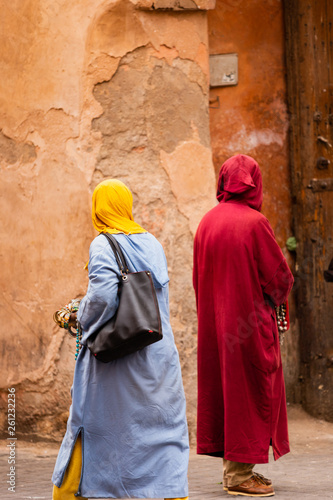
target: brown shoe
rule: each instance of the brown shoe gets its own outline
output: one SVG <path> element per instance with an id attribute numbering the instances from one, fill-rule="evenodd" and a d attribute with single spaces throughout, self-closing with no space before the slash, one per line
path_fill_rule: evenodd
<path id="1" fill-rule="evenodd" d="M 228 487 L 228 494 L 254 497 L 266 497 L 275 495 L 274 488 L 270 485 L 265 484 L 261 478 L 254 474 L 251 478 L 236 486 Z"/>
<path id="2" fill-rule="evenodd" d="M 272 485 L 272 483 L 271 479 L 265 477 L 261 474 L 254 471 L 253 473 L 254 475 L 259 477 L 262 482 L 267 485 L 270 486 Z"/>
<path id="3" fill-rule="evenodd" d="M 261 474 L 254 471 L 253 474 L 253 475 L 258 477 L 262 482 L 268 486 L 271 486 L 272 484 L 272 483 L 271 479 L 267 478 Z M 223 485 L 223 490 L 226 491 L 228 491 L 228 487 L 224 486 Z"/>

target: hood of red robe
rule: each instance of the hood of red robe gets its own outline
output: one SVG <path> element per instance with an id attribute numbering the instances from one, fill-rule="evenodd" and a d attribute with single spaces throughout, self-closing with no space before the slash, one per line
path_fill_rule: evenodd
<path id="1" fill-rule="evenodd" d="M 237 203 L 243 203 L 260 212 L 263 200 L 262 177 L 258 163 L 252 157 L 242 154 L 238 154 L 228 159 L 221 167 L 219 175 L 217 193 L 217 198 L 219 202 L 226 202 L 231 201 Z"/>

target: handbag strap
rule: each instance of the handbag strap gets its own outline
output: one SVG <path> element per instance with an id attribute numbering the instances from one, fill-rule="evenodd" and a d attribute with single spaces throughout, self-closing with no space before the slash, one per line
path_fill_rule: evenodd
<path id="1" fill-rule="evenodd" d="M 129 273 L 129 271 L 127 263 L 124 255 L 122 251 L 120 246 L 117 241 L 111 234 L 107 233 L 100 233 L 102 234 L 106 237 L 113 251 L 118 265 L 121 273 L 122 275 L 125 274 Z"/>

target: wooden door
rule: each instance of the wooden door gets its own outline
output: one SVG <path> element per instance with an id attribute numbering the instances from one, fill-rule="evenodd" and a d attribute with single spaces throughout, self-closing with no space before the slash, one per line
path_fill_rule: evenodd
<path id="1" fill-rule="evenodd" d="M 285 14 L 288 94 L 291 127 L 290 132 L 290 142 L 295 234 L 297 239 L 296 275 L 295 286 L 297 297 L 297 312 L 300 328 L 300 337 L 302 402 L 306 410 L 312 414 L 333 421 L 333 282 L 324 281 L 324 273 L 333 257 L 333 76 L 332 72 L 333 36 L 333 2 L 329 0 L 286 0 L 284 4 Z"/>

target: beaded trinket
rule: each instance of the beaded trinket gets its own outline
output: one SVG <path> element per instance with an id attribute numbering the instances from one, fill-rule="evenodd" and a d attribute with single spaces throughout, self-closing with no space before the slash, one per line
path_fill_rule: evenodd
<path id="1" fill-rule="evenodd" d="M 283 345 L 285 336 L 285 332 L 288 330 L 289 324 L 288 326 L 287 313 L 287 305 L 288 304 L 284 303 L 281 305 L 276 307 L 276 313 L 277 323 L 279 335 L 279 339 L 280 345 Z"/>
<path id="2" fill-rule="evenodd" d="M 76 331 L 72 330 L 69 322 L 71 314 L 77 312 L 79 308 L 80 303 L 80 299 L 73 299 L 71 302 L 55 312 L 53 316 L 54 321 L 62 328 L 66 329 L 70 336 L 76 338 L 76 343 L 75 360 L 76 360 L 80 351 L 81 346 L 80 342 L 82 338 L 82 333 L 80 325 L 78 321 L 76 321 Z"/>

